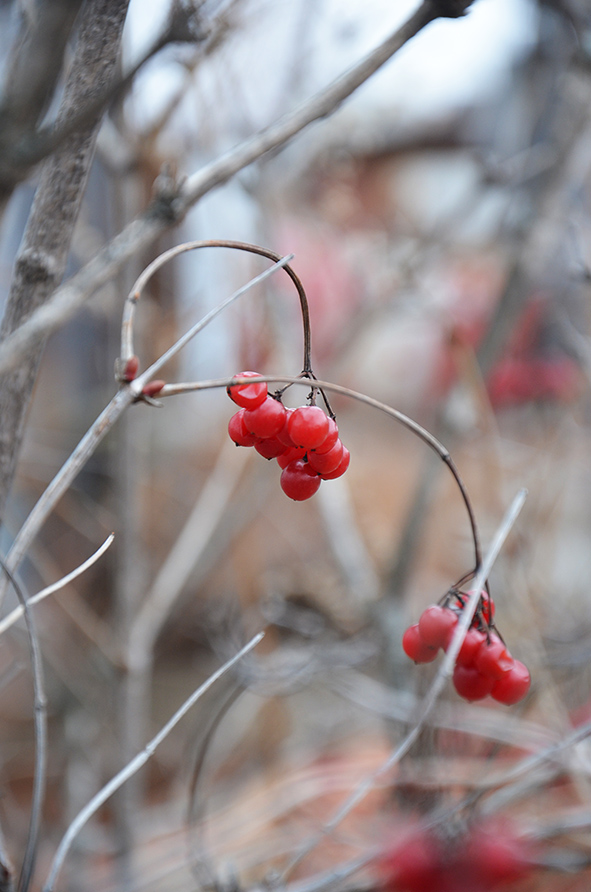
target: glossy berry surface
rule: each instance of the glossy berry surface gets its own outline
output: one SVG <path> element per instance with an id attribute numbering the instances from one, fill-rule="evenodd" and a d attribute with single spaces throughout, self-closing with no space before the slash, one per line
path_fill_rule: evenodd
<path id="1" fill-rule="evenodd" d="M 276 437 L 269 437 L 271 438 L 258 439 L 254 446 L 255 449 L 260 455 L 269 460 L 274 458 L 278 458 L 289 449 Z"/>
<path id="2" fill-rule="evenodd" d="M 350 451 L 345 447 L 343 447 L 343 454 L 340 462 L 336 469 L 330 472 L 324 472 L 319 475 L 323 478 L 321 479 L 327 480 L 336 479 L 344 474 L 348 470 L 350 463 Z"/>
<path id="3" fill-rule="evenodd" d="M 335 444 L 338 438 L 338 427 L 335 420 L 329 417 L 328 420 L 328 431 L 324 439 L 314 450 L 316 453 L 321 454 L 328 452 Z"/>
<path id="4" fill-rule="evenodd" d="M 294 443 L 307 449 L 313 449 L 323 443 L 327 436 L 329 428 L 328 418 L 321 408 L 316 406 L 304 406 L 296 409 L 290 416 L 287 427 L 290 436 Z"/>
<path id="5" fill-rule="evenodd" d="M 425 644 L 429 645 L 436 648 L 444 648 L 448 646 L 458 621 L 458 617 L 456 613 L 449 608 L 437 605 L 426 608 L 422 613 L 418 623 L 421 638 Z"/>
<path id="6" fill-rule="evenodd" d="M 280 480 L 280 484 L 283 491 L 289 498 L 298 501 L 306 500 L 315 494 L 320 486 L 321 482 L 321 478 L 311 469 L 307 463 L 301 460 L 297 460 L 287 465 L 282 472 Z"/>
<path id="7" fill-rule="evenodd" d="M 484 699 L 492 690 L 494 682 L 491 678 L 484 675 L 476 668 L 472 666 L 463 666 L 456 664 L 453 674 L 453 684 L 458 694 L 468 701 L 473 701 Z"/>
<path id="8" fill-rule="evenodd" d="M 290 463 L 299 459 L 304 459 L 305 451 L 303 447 L 286 447 L 286 451 L 277 457 L 277 462 L 283 470 Z"/>
<path id="9" fill-rule="evenodd" d="M 254 446 L 257 441 L 257 437 L 248 432 L 244 424 L 244 409 L 241 409 L 230 418 L 228 425 L 228 432 L 230 437 L 236 445 L 247 447 Z"/>
<path id="10" fill-rule="evenodd" d="M 402 645 L 405 652 L 415 663 L 426 663 L 431 662 L 436 659 L 438 653 L 438 649 L 425 644 L 420 635 L 418 622 L 408 627 L 403 636 Z"/>
<path id="11" fill-rule="evenodd" d="M 336 470 L 339 466 L 343 457 L 343 445 L 338 437 L 333 447 L 326 452 L 320 454 L 315 451 L 309 451 L 308 456 L 308 462 L 315 471 L 320 474 L 327 474 Z"/>
<path id="12" fill-rule="evenodd" d="M 267 396 L 267 386 L 266 382 L 259 382 L 251 384 L 235 385 L 227 387 L 227 392 L 230 398 L 239 406 L 246 409 L 252 409 L 263 403 Z M 260 373 L 252 371 L 239 372 L 236 377 L 258 377 Z"/>
<path id="13" fill-rule="evenodd" d="M 503 642 L 493 633 L 490 637 L 490 641 L 485 640 L 481 645 L 476 655 L 474 663 L 476 668 L 483 674 L 488 676 L 496 680 L 500 679 L 513 667 L 514 661 Z"/>
<path id="14" fill-rule="evenodd" d="M 456 665 L 470 666 L 473 665 L 480 647 L 486 640 L 486 633 L 471 627 L 467 632 L 456 658 Z"/>
<path id="15" fill-rule="evenodd" d="M 531 685 L 531 679 L 530 674 L 526 666 L 518 660 L 514 660 L 512 668 L 499 680 L 494 683 L 491 694 L 494 699 L 506 705 L 512 705 L 518 702 L 524 698 L 528 692 Z"/>
<path id="16" fill-rule="evenodd" d="M 264 401 L 254 409 L 246 410 L 243 417 L 245 426 L 249 432 L 260 438 L 268 438 L 276 436 L 283 426 L 285 419 L 285 408 L 281 402 L 271 397 L 267 397 Z"/>

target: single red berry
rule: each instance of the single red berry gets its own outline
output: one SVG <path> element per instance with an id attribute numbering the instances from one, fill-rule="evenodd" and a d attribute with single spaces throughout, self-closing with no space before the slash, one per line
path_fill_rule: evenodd
<path id="1" fill-rule="evenodd" d="M 475 628 L 469 628 L 456 658 L 456 665 L 466 666 L 473 666 L 477 654 L 482 643 L 486 641 L 486 633 Z"/>
<path id="2" fill-rule="evenodd" d="M 285 452 L 277 457 L 277 461 L 280 467 L 283 469 L 290 463 L 299 459 L 303 460 L 306 453 L 306 450 L 302 447 L 287 447 Z"/>
<path id="3" fill-rule="evenodd" d="M 255 408 L 245 410 L 244 417 L 244 424 L 248 431 L 260 438 L 267 438 L 276 436 L 279 431 L 282 427 L 285 419 L 285 408 L 281 402 L 271 397 L 267 397 L 262 403 Z"/>
<path id="4" fill-rule="evenodd" d="M 493 679 L 483 675 L 473 666 L 463 666 L 456 663 L 453 674 L 453 683 L 456 690 L 461 696 L 470 701 L 480 700 L 490 694 L 494 683 Z"/>
<path id="5" fill-rule="evenodd" d="M 274 458 L 278 458 L 289 449 L 276 437 L 271 437 L 269 438 L 262 438 L 257 440 L 254 445 L 255 450 L 263 457 L 269 460 Z"/>
<path id="6" fill-rule="evenodd" d="M 319 454 L 315 451 L 308 451 L 308 461 L 311 466 L 318 473 L 324 474 L 334 472 L 340 464 L 343 457 L 343 444 L 338 438 L 331 449 L 324 453 Z"/>
<path id="7" fill-rule="evenodd" d="M 380 865 L 380 873 L 383 879 L 382 884 L 386 892 L 439 892 L 445 879 L 445 861 L 439 842 L 432 832 L 420 825 L 416 824 L 398 833 L 393 845 L 386 847 Z"/>
<path id="8" fill-rule="evenodd" d="M 467 867 L 467 872 L 475 874 L 479 881 L 478 888 L 495 890 L 498 886 L 525 878 L 532 871 L 531 850 L 527 841 L 519 837 L 505 815 L 502 822 L 493 819 L 473 826 L 463 843 L 459 860 L 462 867 Z"/>
<path id="9" fill-rule="evenodd" d="M 348 469 L 350 462 L 350 453 L 348 449 L 343 446 L 343 454 L 339 464 L 335 470 L 331 472 L 321 473 L 320 476 L 325 480 L 335 479 L 343 475 Z"/>
<path id="10" fill-rule="evenodd" d="M 457 614 L 449 608 L 438 605 L 432 605 L 424 610 L 419 619 L 418 625 L 421 638 L 424 643 L 436 648 L 445 648 L 450 641 L 458 621 Z"/>
<path id="11" fill-rule="evenodd" d="M 329 425 L 329 419 L 319 406 L 303 406 L 294 410 L 288 421 L 288 432 L 295 445 L 303 446 L 307 449 L 313 449 L 323 443 L 328 433 Z"/>
<path id="12" fill-rule="evenodd" d="M 513 658 L 501 640 L 497 635 L 491 634 L 489 642 L 485 639 L 478 650 L 474 663 L 475 667 L 483 674 L 495 680 L 501 679 L 512 667 L 514 663 Z"/>
<path id="13" fill-rule="evenodd" d="M 281 487 L 285 494 L 290 498 L 297 501 L 302 501 L 308 499 L 317 492 L 321 482 L 321 478 L 311 469 L 307 463 L 301 460 L 296 460 L 287 465 L 282 472 L 280 480 Z"/>
<path id="14" fill-rule="evenodd" d="M 241 409 L 231 417 L 228 424 L 228 432 L 231 439 L 239 446 L 254 446 L 258 438 L 252 434 L 248 432 L 244 424 L 244 409 Z"/>
<path id="15" fill-rule="evenodd" d="M 492 697 L 496 700 L 506 705 L 512 705 L 523 699 L 528 692 L 531 684 L 531 676 L 526 666 L 518 660 L 515 659 L 511 668 L 502 678 L 494 682 L 491 692 Z"/>
<path id="16" fill-rule="evenodd" d="M 402 642 L 403 649 L 407 656 L 416 663 L 426 663 L 431 662 L 436 659 L 438 653 L 438 649 L 425 644 L 420 635 L 418 622 L 407 628 L 403 635 Z"/>
<path id="17" fill-rule="evenodd" d="M 227 392 L 230 398 L 239 406 L 246 409 L 253 409 L 262 404 L 265 400 L 267 396 L 267 386 L 266 382 L 258 382 L 251 384 L 233 385 L 227 387 Z M 236 377 L 258 377 L 260 373 L 252 371 L 244 371 L 237 374 Z"/>
<path id="18" fill-rule="evenodd" d="M 338 436 L 338 427 L 335 420 L 329 417 L 328 418 L 328 431 L 326 436 L 319 446 L 315 447 L 314 451 L 318 454 L 323 454 L 329 451 L 333 447 L 337 440 Z"/>

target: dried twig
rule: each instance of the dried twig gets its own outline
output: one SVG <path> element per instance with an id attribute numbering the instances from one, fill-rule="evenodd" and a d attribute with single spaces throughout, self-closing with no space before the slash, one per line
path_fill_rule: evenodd
<path id="1" fill-rule="evenodd" d="M 187 212 L 199 199 L 271 150 L 282 147 L 307 126 L 330 115 L 360 86 L 426 25 L 440 16 L 463 15 L 472 0 L 461 0 L 457 3 L 425 0 L 406 23 L 357 64 L 295 110 L 209 164 L 188 179 L 176 197 L 171 197 L 164 208 L 160 197 L 139 217 L 133 221 L 68 282 L 56 291 L 51 299 L 36 311 L 0 346 L 0 373 L 13 368 L 21 361 L 24 354 L 32 345 L 58 328 L 99 288 L 112 279 L 125 263 L 150 245 L 166 230 L 181 221 Z"/>
<path id="2" fill-rule="evenodd" d="M 53 479 L 31 511 L 15 539 L 6 559 L 7 568 L 13 573 L 19 565 L 34 538 L 58 501 L 94 452 L 99 444 L 121 415 L 140 395 L 142 389 L 150 378 L 164 363 L 173 356 L 193 337 L 215 318 L 222 309 L 282 267 L 291 259 L 291 254 L 276 263 L 241 287 L 220 305 L 209 313 L 186 333 L 161 357 L 157 360 L 140 376 L 116 394 L 90 428 Z M 0 593 L 4 591 L 4 586 L 0 585 Z"/>
<path id="3" fill-rule="evenodd" d="M 31 607 L 62 588 L 63 588 L 88 569 L 101 557 L 110 546 L 114 539 L 114 534 L 110 534 L 102 545 L 84 562 L 68 574 L 31 597 L 27 601 L 27 606 Z M 0 636 L 22 617 L 25 612 L 25 607 L 21 604 L 0 620 Z"/>
<path id="4" fill-rule="evenodd" d="M 308 856 L 325 836 L 332 833 L 345 818 L 365 797 L 375 786 L 379 779 L 388 773 L 413 746 L 426 722 L 446 681 L 452 673 L 454 663 L 477 606 L 482 589 L 492 569 L 494 563 L 525 501 L 526 494 L 523 489 L 517 494 L 500 526 L 476 576 L 474 583 L 475 589 L 466 604 L 458 623 L 452 640 L 436 676 L 421 705 L 420 713 L 410 731 L 383 764 L 359 785 L 333 817 L 323 828 L 322 834 L 314 837 L 304 843 L 282 873 L 283 882 L 304 858 Z"/>
<path id="5" fill-rule="evenodd" d="M 262 640 L 265 633 L 261 632 L 254 636 L 238 653 L 219 668 L 190 696 L 137 756 L 133 759 L 104 786 L 78 814 L 69 826 L 60 843 L 54 857 L 42 892 L 51 892 L 73 841 L 84 825 L 111 796 L 148 761 L 158 747 L 184 716 L 209 688 Z"/>
<path id="6" fill-rule="evenodd" d="M 47 751 L 47 715 L 42 656 L 34 620 L 26 598 L 18 582 L 3 560 L 0 560 L 0 567 L 8 578 L 20 602 L 25 619 L 29 641 L 34 695 L 35 759 L 33 790 L 28 835 L 18 883 L 18 892 L 27 892 L 33 876 L 38 850 L 38 839 L 45 791 Z"/>

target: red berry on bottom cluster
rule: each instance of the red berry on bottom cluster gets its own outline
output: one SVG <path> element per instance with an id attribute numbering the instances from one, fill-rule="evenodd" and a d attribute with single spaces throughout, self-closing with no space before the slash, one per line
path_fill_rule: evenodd
<path id="1" fill-rule="evenodd" d="M 512 657 L 503 641 L 489 626 L 494 614 L 494 603 L 488 594 L 483 592 L 474 620 L 468 630 L 457 654 L 453 675 L 453 684 L 458 694 L 468 701 L 480 700 L 489 695 L 499 702 L 509 705 L 519 702 L 528 693 L 531 682 L 530 674 L 524 665 Z M 407 655 L 417 663 L 427 663 L 435 659 L 440 649 L 447 650 L 451 644 L 459 619 L 468 599 L 454 590 L 450 590 L 454 595 L 453 606 L 432 605 L 424 610 L 418 622 L 407 629 L 402 640 L 403 649 Z"/>
<path id="2" fill-rule="evenodd" d="M 408 824 L 398 832 L 392 844 L 385 846 L 379 867 L 382 888 L 387 892 L 495 892 L 506 887 L 507 883 L 525 879 L 532 874 L 533 866 L 531 844 L 519 837 L 509 821 L 481 820 L 453 838 L 440 838 L 435 830 L 417 822 Z"/>

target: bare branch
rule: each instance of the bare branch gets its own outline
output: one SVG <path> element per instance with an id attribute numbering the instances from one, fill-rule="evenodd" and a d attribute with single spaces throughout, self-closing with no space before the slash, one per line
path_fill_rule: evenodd
<path id="1" fill-rule="evenodd" d="M 51 158 L 44 168 L 17 261 L 0 333 L 0 338 L 5 339 L 37 308 L 47 300 L 63 276 L 73 231 L 93 154 L 98 128 L 94 126 L 73 136 L 64 149 Z M 129 0 L 98 0 L 86 5 L 78 39 L 76 56 L 68 78 L 58 120 L 63 120 L 74 110 L 90 100 L 105 79 L 109 79 L 117 60 L 123 26 Z M 18 370 L 0 378 L 0 411 L 3 421 L 0 437 L 0 517 L 11 485 L 24 428 L 24 420 L 42 351 L 38 349 L 21 355 Z"/>
<path id="2" fill-rule="evenodd" d="M 93 565 L 106 551 L 110 546 L 114 540 L 114 534 L 110 534 L 105 541 L 89 558 L 76 568 L 56 582 L 48 586 L 29 598 L 27 602 L 27 606 L 33 606 L 67 585 Z M 6 631 L 22 617 L 25 611 L 24 605 L 20 604 L 0 621 L 0 636 Z"/>
<path id="3" fill-rule="evenodd" d="M 491 571 L 495 561 L 523 506 L 526 496 L 525 490 L 521 490 L 514 499 L 499 527 L 474 581 L 475 590 L 466 604 L 445 657 L 435 678 L 421 705 L 420 713 L 409 733 L 381 766 L 363 781 L 324 827 L 322 834 L 307 841 L 282 873 L 283 881 L 301 861 L 310 854 L 324 836 L 333 832 L 344 819 L 365 797 L 375 786 L 377 781 L 390 771 L 410 749 L 417 739 L 447 679 L 451 674 L 454 663 L 479 601 L 481 591 Z"/>
<path id="4" fill-rule="evenodd" d="M 36 4 L 33 11 L 20 4 L 20 31 L 12 47 L 6 71 L 0 103 L 0 158 L 12 154 L 14 146 L 23 130 L 30 129 L 36 125 L 47 108 L 55 89 L 62 68 L 64 51 L 83 0 L 47 0 Z M 12 190 L 14 183 L 10 177 L 6 178 L 0 159 L 0 207 L 5 202 Z"/>
<path id="5" fill-rule="evenodd" d="M 108 282 L 134 256 L 151 245 L 161 233 L 180 222 L 192 205 L 215 187 L 222 184 L 267 152 L 285 145 L 308 125 L 330 115 L 362 84 L 424 27 L 439 16 L 450 14 L 439 4 L 425 0 L 406 23 L 360 62 L 298 108 L 190 177 L 183 187 L 165 201 L 160 196 L 143 214 L 130 224 L 60 289 L 0 346 L 0 372 L 14 368 L 37 341 L 58 328 L 72 316 L 96 290 Z M 464 11 L 471 2 L 463 2 Z"/>
<path id="6" fill-rule="evenodd" d="M 26 598 L 19 584 L 4 562 L 0 558 L 0 566 L 8 578 L 20 602 L 25 619 L 29 642 L 34 694 L 35 760 L 33 791 L 28 833 L 18 885 L 18 892 L 27 892 L 33 877 L 37 854 L 37 848 L 46 781 L 47 741 L 47 713 L 42 656 L 35 624 Z"/>
<path id="7" fill-rule="evenodd" d="M 101 806 L 106 801 L 131 777 L 138 772 L 154 753 L 157 748 L 191 708 L 212 685 L 260 642 L 264 636 L 264 631 L 256 635 L 234 656 L 208 678 L 183 704 L 137 756 L 106 784 L 79 813 L 70 825 L 57 849 L 46 881 L 43 887 L 43 892 L 51 892 L 73 841 L 82 828 Z"/>

